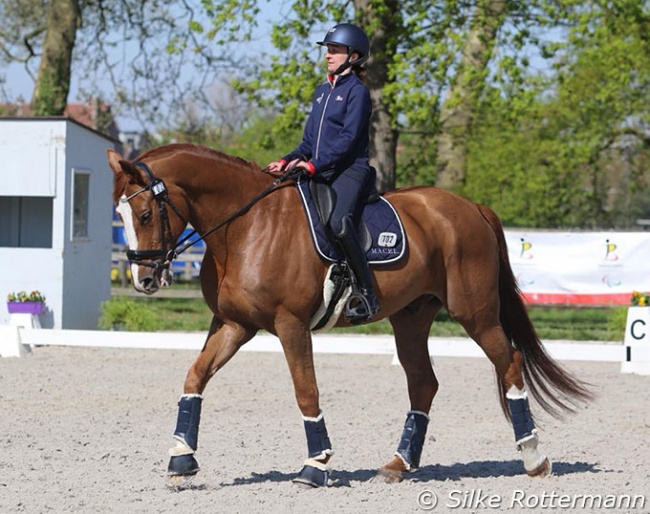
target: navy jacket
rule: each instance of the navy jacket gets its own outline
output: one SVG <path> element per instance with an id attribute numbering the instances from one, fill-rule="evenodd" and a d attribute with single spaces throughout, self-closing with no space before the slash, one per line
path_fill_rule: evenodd
<path id="1" fill-rule="evenodd" d="M 307 158 L 316 175 L 331 175 L 352 167 L 369 168 L 369 158 L 368 154 L 371 107 L 370 95 L 368 89 L 354 73 L 338 76 L 334 85 L 329 81 L 319 86 L 316 90 L 310 115 L 306 124 L 301 144 L 293 151 L 283 158 L 287 162 L 302 156 Z"/>

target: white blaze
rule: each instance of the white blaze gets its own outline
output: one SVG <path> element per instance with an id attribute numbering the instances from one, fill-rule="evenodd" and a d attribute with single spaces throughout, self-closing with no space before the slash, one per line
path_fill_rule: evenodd
<path id="1" fill-rule="evenodd" d="M 133 213 L 129 203 L 124 194 L 120 199 L 116 208 L 117 213 L 121 216 L 124 226 L 127 243 L 129 250 L 138 250 L 138 242 L 133 219 Z M 138 266 L 135 264 L 131 264 L 131 273 L 135 284 L 139 284 L 138 275 Z"/>

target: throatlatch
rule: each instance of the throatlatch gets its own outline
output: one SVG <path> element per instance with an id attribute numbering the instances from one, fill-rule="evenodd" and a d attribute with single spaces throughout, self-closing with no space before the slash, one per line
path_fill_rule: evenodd
<path id="1" fill-rule="evenodd" d="M 324 460 L 334 453 L 327 431 L 322 411 L 317 418 L 303 417 L 308 449 L 308 458 L 298 475 L 293 481 L 315 487 L 322 487 L 328 485 L 329 471 Z"/>
<path id="2" fill-rule="evenodd" d="M 402 436 L 395 455 L 401 458 L 406 467 L 407 471 L 411 471 L 419 467 L 422 452 L 429 421 L 429 416 L 425 413 L 421 411 L 411 410 L 407 414 Z"/>
<path id="3" fill-rule="evenodd" d="M 171 456 L 168 468 L 168 474 L 173 475 L 189 475 L 196 474 L 200 469 L 196 460 L 194 454 L 198 447 L 198 434 L 201 412 L 202 396 L 198 394 L 181 395 L 178 404 L 179 408 L 176 429 L 174 433 L 174 438 L 177 442 L 177 445 L 169 451 Z"/>

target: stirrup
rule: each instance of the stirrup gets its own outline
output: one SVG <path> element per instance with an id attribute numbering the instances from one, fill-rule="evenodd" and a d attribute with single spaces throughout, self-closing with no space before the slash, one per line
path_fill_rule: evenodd
<path id="1" fill-rule="evenodd" d="M 378 304 L 373 310 L 368 299 L 361 291 L 353 291 L 347 301 L 345 307 L 345 320 L 352 324 L 358 324 L 371 320 L 374 314 L 376 314 L 379 310 Z"/>

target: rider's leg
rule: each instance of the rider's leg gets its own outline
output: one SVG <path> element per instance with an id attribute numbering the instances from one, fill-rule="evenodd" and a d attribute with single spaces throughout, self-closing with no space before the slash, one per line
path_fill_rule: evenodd
<path id="1" fill-rule="evenodd" d="M 351 305 L 347 313 L 348 320 L 353 323 L 358 323 L 370 320 L 379 310 L 379 304 L 376 297 L 374 285 L 365 252 L 361 245 L 359 237 L 354 227 L 353 220 L 359 209 L 359 198 L 365 189 L 370 175 L 368 170 L 358 169 L 349 169 L 337 177 L 331 184 L 336 193 L 337 201 L 329 224 L 331 229 L 345 255 L 347 261 L 355 276 L 358 286 L 360 297 L 355 305 Z"/>

